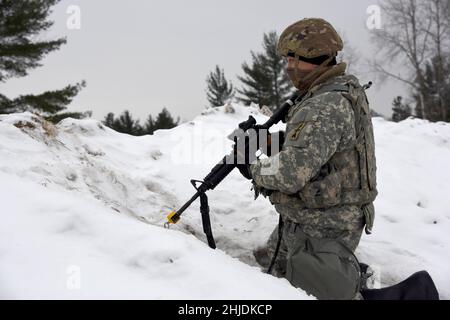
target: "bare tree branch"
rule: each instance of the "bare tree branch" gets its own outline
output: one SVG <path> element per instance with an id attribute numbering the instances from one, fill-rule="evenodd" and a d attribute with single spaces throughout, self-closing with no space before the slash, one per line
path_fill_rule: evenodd
<path id="1" fill-rule="evenodd" d="M 381 73 L 386 76 L 393 78 L 402 82 L 416 89 L 417 88 L 417 84 L 412 81 L 407 79 L 408 78 L 403 77 L 399 74 L 395 74 L 391 72 L 388 71 L 379 64 L 376 62 L 372 63 L 373 68 L 374 66 L 375 71 Z"/>

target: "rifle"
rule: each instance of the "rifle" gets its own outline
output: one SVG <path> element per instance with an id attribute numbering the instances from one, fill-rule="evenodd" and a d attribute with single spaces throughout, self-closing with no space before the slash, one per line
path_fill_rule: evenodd
<path id="1" fill-rule="evenodd" d="M 167 216 L 168 222 L 164 223 L 167 229 L 172 224 L 178 223 L 182 214 L 196 199 L 200 197 L 200 211 L 202 216 L 203 230 L 207 238 L 208 244 L 212 249 L 216 248 L 215 242 L 212 233 L 210 221 L 208 200 L 206 192 L 215 189 L 237 166 L 234 160 L 235 156 L 234 151 L 226 156 L 220 161 L 202 181 L 196 180 L 189 181 L 197 191 L 192 198 L 188 201 L 177 211 L 173 211 Z M 300 93 L 295 93 L 280 107 L 274 113 L 267 122 L 261 125 L 257 124 L 255 119 L 251 116 L 245 121 L 239 124 L 237 131 L 246 133 L 252 129 L 258 134 L 262 130 L 268 131 L 270 127 L 284 120 L 289 110 L 300 96 Z M 235 145 L 234 148 L 235 151 L 238 143 L 237 134 L 234 138 Z M 245 148 L 248 148 L 249 139 L 245 139 Z"/>

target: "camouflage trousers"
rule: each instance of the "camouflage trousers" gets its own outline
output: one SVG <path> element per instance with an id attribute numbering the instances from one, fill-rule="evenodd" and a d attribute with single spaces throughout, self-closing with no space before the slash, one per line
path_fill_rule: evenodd
<path id="1" fill-rule="evenodd" d="M 286 273 L 287 258 L 290 252 L 293 252 L 296 248 L 297 229 L 301 229 L 299 231 L 310 237 L 324 239 L 324 238 L 337 240 L 344 244 L 349 249 L 354 252 L 359 244 L 363 230 L 363 224 L 358 228 L 353 226 L 353 229 L 343 230 L 327 228 L 319 228 L 316 226 L 302 226 L 288 220 L 283 223 L 282 239 L 275 264 L 272 273 L 274 276 L 281 277 L 285 277 Z M 267 251 L 270 260 L 273 258 L 278 241 L 278 235 L 279 231 L 277 226 L 272 233 L 267 242 Z"/>

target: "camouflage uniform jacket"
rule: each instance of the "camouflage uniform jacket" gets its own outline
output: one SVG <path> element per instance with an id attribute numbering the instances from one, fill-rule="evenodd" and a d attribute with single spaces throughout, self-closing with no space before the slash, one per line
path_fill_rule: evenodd
<path id="1" fill-rule="evenodd" d="M 345 188 L 346 184 L 360 184 L 358 161 L 358 155 L 354 151 L 357 145 L 357 133 L 355 121 L 355 114 L 351 101 L 340 92 L 326 89 L 338 85 L 345 85 L 351 81 L 360 85 L 354 76 L 342 74 L 331 78 L 320 84 L 313 87 L 301 100 L 296 102 L 287 115 L 286 140 L 280 153 L 267 159 L 258 160 L 255 164 L 251 165 L 251 172 L 256 185 L 267 190 L 273 190 L 270 196 L 270 200 L 284 220 L 290 220 L 300 225 L 305 232 L 312 236 L 338 237 L 342 232 L 362 230 L 365 223 L 370 224 L 366 231 L 370 232 L 374 214 L 372 202 L 376 193 L 376 188 L 371 195 L 366 206 L 348 201 L 343 201 L 344 197 L 333 195 L 334 190 L 329 194 L 322 195 L 322 205 L 315 206 L 307 201 L 312 192 L 318 192 L 310 185 L 322 175 L 328 180 L 336 178 L 330 172 L 330 163 L 333 167 L 340 161 L 335 159 L 342 158 L 342 162 L 338 185 Z M 372 212 L 366 212 L 368 207 Z M 356 245 L 351 245 L 353 251 Z M 369 119 L 371 129 L 372 125 Z"/>

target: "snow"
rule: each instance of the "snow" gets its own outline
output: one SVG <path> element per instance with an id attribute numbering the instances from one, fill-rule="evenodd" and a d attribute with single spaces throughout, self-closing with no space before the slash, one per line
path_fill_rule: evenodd
<path id="1" fill-rule="evenodd" d="M 294 288 L 285 280 L 266 275 L 256 264 L 251 251 L 263 244 L 277 224 L 278 216 L 268 200 L 261 197 L 254 201 L 250 183 L 234 171 L 215 190 L 208 193 L 213 230 L 218 250 L 208 248 L 202 229 L 198 200 L 185 212 L 180 223 L 168 230 L 163 227 L 167 214 L 181 207 L 195 192 L 189 179 L 202 179 L 232 146 L 226 136 L 251 114 L 260 122 L 268 119 L 254 107 L 249 108 L 233 105 L 234 113 L 226 113 L 226 107 L 207 109 L 193 120 L 170 130 L 159 130 L 153 136 L 135 137 L 115 132 L 93 119 L 82 120 L 66 119 L 54 127 L 31 113 L 0 115 L 0 200 L 2 204 L 0 230 L 0 298 L 21 299 L 313 299 L 302 291 Z M 409 119 L 397 124 L 374 117 L 380 195 L 375 202 L 377 213 L 373 236 L 364 236 L 356 255 L 375 269 L 382 286 L 394 284 L 422 269 L 428 270 L 436 283 L 442 298 L 450 299 L 450 278 L 447 265 L 450 260 L 450 205 L 447 199 L 450 188 L 450 173 L 447 169 L 450 156 L 450 125 Z M 273 131 L 284 128 L 280 124 Z"/>

